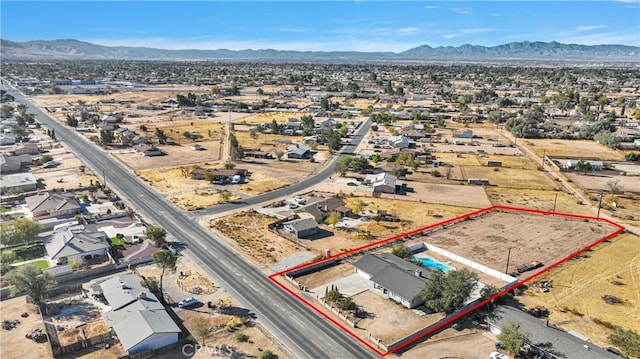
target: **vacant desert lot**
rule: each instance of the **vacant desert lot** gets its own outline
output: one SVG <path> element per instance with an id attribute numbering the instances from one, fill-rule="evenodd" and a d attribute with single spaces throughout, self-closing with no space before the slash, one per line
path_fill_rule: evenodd
<path id="1" fill-rule="evenodd" d="M 584 190 L 589 191 L 601 191 L 610 192 L 610 183 L 617 183 L 621 191 L 640 193 L 640 176 L 616 176 L 603 173 L 594 172 L 594 173 L 585 175 L 585 174 L 574 172 L 567 172 L 565 174 L 571 181 L 579 186 Z"/>
<path id="2" fill-rule="evenodd" d="M 537 156 L 545 155 L 552 158 L 556 157 L 565 158 L 575 157 L 578 154 L 582 154 L 585 158 L 615 161 L 621 161 L 624 157 L 624 152 L 613 150 L 594 141 L 578 140 L 541 139 L 527 139 L 522 142 L 535 152 Z"/>
<path id="3" fill-rule="evenodd" d="M 552 211 L 555 203 L 557 212 L 589 215 L 593 215 L 589 208 L 579 203 L 575 197 L 565 192 L 559 191 L 554 191 L 527 189 L 513 189 L 507 188 L 487 187 L 486 192 L 493 205 L 501 205 L 518 207 L 536 209 L 546 211 Z"/>
<path id="4" fill-rule="evenodd" d="M 549 320 L 567 330 L 573 330 L 583 333 L 591 333 L 590 338 L 595 344 L 603 346 L 612 345 L 605 340 L 612 331 L 595 323 L 591 319 L 603 320 L 623 328 L 640 332 L 640 237 L 630 234 L 622 234 L 598 246 L 585 257 L 571 260 L 544 274 L 539 278 L 552 281 L 554 286 L 548 294 L 528 289 L 525 295 L 517 298 L 529 307 L 537 305 L 544 305 L 553 309 Z M 606 304 L 602 299 L 602 295 L 613 295 L 623 300 L 625 304 L 615 305 Z M 580 317 L 568 312 L 562 312 L 563 308 L 585 315 Z"/>
<path id="5" fill-rule="evenodd" d="M 518 265 L 534 261 L 540 261 L 547 265 L 555 262 L 583 247 L 592 243 L 610 233 L 614 232 L 617 228 L 605 222 L 569 218 L 565 217 L 530 214 L 515 212 L 493 211 L 475 219 L 460 222 L 448 228 L 439 230 L 421 239 L 429 243 L 497 270 L 503 270 L 507 264 L 507 253 L 511 247 L 510 259 L 508 265 L 509 271 L 513 271 Z"/>
<path id="6" fill-rule="evenodd" d="M 292 242 L 268 230 L 268 224 L 275 222 L 274 218 L 252 211 L 241 212 L 241 213 L 213 220 L 210 222 L 210 226 L 235 241 L 254 258 L 262 264 L 272 264 L 296 252 L 304 249 L 296 245 Z"/>

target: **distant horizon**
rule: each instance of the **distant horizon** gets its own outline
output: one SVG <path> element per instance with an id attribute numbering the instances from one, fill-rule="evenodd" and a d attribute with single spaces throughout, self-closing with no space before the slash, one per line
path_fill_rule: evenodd
<path id="1" fill-rule="evenodd" d="M 426 44 L 419 45 L 409 48 L 396 51 L 373 51 L 343 50 L 290 50 L 271 48 L 249 48 L 239 49 L 217 48 L 178 48 L 172 49 L 144 46 L 116 45 L 118 44 L 108 45 L 103 45 L 83 40 L 68 38 L 64 38 L 47 40 L 39 39 L 19 41 L 0 37 L 0 39 L 18 43 L 45 41 L 78 41 L 100 46 L 111 47 L 120 47 L 143 48 L 172 51 L 216 51 L 220 50 L 225 51 L 277 51 L 310 52 L 324 52 L 328 53 L 335 52 L 350 52 L 373 53 L 388 53 L 401 54 L 402 52 L 424 46 L 429 46 L 434 49 L 441 48 L 452 47 L 456 48 L 467 45 L 472 46 L 482 46 L 490 48 L 516 43 L 550 43 L 554 42 L 563 45 L 574 46 L 572 45 L 583 46 L 625 46 L 634 47 L 640 49 L 640 45 L 610 44 L 601 44 L 587 45 L 571 43 L 563 43 L 555 40 L 547 41 L 538 41 L 524 40 L 488 46 L 478 44 L 466 43 L 458 45 L 447 45 L 433 46 Z"/>
<path id="2" fill-rule="evenodd" d="M 424 45 L 433 47 L 471 44 L 490 47 L 515 42 L 552 42 L 582 45 L 623 45 L 640 47 L 640 0 L 566 1 L 413 1 L 401 2 L 379 1 L 206 1 L 112 1 L 10 1 L 1 2 L 0 31 L 3 38 L 18 42 L 61 39 L 74 39 L 104 46 L 126 46 L 173 50 L 246 50 L 271 49 L 285 51 L 315 51 L 400 52 Z"/>

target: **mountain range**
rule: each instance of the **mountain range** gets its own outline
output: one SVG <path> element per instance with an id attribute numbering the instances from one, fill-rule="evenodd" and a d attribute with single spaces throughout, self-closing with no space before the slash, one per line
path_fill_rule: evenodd
<path id="1" fill-rule="evenodd" d="M 437 60 L 479 61 L 500 60 L 522 60 L 549 61 L 640 62 L 640 47 L 621 45 L 589 45 L 566 44 L 555 42 L 515 42 L 491 47 L 467 44 L 455 47 L 451 46 L 434 47 L 423 45 L 401 52 L 315 51 L 293 51 L 266 49 L 256 50 L 229 50 L 225 49 L 209 50 L 186 49 L 182 50 L 171 50 L 143 47 L 105 46 L 72 39 L 48 40 L 41 40 L 18 42 L 0 39 L 0 57 L 4 60 L 268 60 L 291 61 L 334 61 L 339 60 L 362 61 L 380 60 L 384 61 Z"/>

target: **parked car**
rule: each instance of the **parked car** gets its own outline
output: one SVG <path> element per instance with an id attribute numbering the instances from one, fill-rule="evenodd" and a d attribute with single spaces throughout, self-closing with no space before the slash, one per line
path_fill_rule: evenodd
<path id="1" fill-rule="evenodd" d="M 302 198 L 304 197 L 299 196 L 295 196 L 294 199 L 298 204 L 306 204 L 306 199 Z"/>
<path id="2" fill-rule="evenodd" d="M 140 243 L 141 240 L 139 236 L 137 235 L 133 235 L 132 238 L 132 244 L 135 244 Z"/>
<path id="3" fill-rule="evenodd" d="M 178 307 L 181 308 L 183 308 L 194 305 L 199 302 L 198 301 L 197 298 L 193 297 L 189 297 L 182 300 L 178 303 Z"/>
<path id="4" fill-rule="evenodd" d="M 295 209 L 299 207 L 300 206 L 296 203 L 290 203 L 289 206 L 290 209 Z"/>

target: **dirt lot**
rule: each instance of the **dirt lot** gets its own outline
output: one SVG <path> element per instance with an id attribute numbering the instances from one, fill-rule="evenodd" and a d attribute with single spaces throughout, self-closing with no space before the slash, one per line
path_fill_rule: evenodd
<path id="1" fill-rule="evenodd" d="M 81 340 L 105 333 L 109 330 L 101 317 L 100 308 L 91 301 L 84 298 L 80 295 L 69 297 L 64 297 L 60 299 L 47 302 L 47 310 L 48 315 L 46 320 L 57 327 L 65 329 L 57 332 L 58 342 L 63 346 L 71 344 Z"/>
<path id="2" fill-rule="evenodd" d="M 541 171 L 533 170 L 516 169 L 508 168 L 493 168 L 481 166 L 462 166 L 452 169 L 451 178 L 465 181 L 470 178 L 488 179 L 490 184 L 494 186 L 510 188 L 531 189 L 553 190 L 557 187 L 556 183 Z"/>
<path id="3" fill-rule="evenodd" d="M 444 313 L 436 313 L 422 316 L 417 314 L 403 306 L 372 291 L 368 290 L 352 297 L 355 303 L 359 305 L 360 309 L 367 313 L 372 314 L 368 317 L 357 322 L 359 328 L 353 331 L 365 339 L 368 333 L 379 339 L 386 344 L 392 343 L 428 325 L 436 322 L 444 317 Z"/>
<path id="4" fill-rule="evenodd" d="M 565 172 L 564 174 L 574 183 L 576 184 L 584 190 L 591 191 L 610 191 L 609 182 L 617 182 L 621 191 L 627 191 L 636 193 L 640 193 L 640 176 L 617 176 L 594 172 L 593 174 L 585 175 L 575 172 Z"/>
<path id="5" fill-rule="evenodd" d="M 268 230 L 268 224 L 274 222 L 275 218 L 253 211 L 246 211 L 234 215 L 212 220 L 209 226 L 234 240 L 247 252 L 261 264 L 273 264 L 297 251 L 305 250 L 290 241 Z"/>
<path id="6" fill-rule="evenodd" d="M 512 248 L 510 255 L 509 271 L 513 271 L 518 265 L 534 261 L 540 261 L 547 265 L 555 262 L 560 259 L 614 231 L 614 227 L 604 222 L 594 222 L 564 217 L 556 217 L 541 215 L 512 212 L 500 212 L 494 211 L 473 220 L 458 223 L 451 227 L 441 230 L 420 239 L 429 243 L 494 269 L 502 271 L 505 266 L 508 248 Z M 468 237 L 473 242 L 468 242 Z"/>
<path id="7" fill-rule="evenodd" d="M 603 320 L 626 329 L 640 332 L 640 237 L 630 234 L 622 234 L 607 242 L 601 244 L 592 251 L 587 253 L 587 258 L 574 259 L 544 274 L 539 278 L 552 281 L 554 286 L 548 294 L 530 289 L 517 299 L 528 307 L 539 305 L 547 306 L 551 311 L 550 322 L 558 325 L 567 330 L 574 330 L 588 336 L 596 345 L 605 346 L 611 345 L 606 339 L 612 331 L 593 322 L 592 319 Z M 602 295 L 612 295 L 624 300 L 624 305 L 608 305 L 602 299 Z M 568 310 L 575 311 L 571 314 Z"/>
<path id="8" fill-rule="evenodd" d="M 620 151 L 613 150 L 594 141 L 580 140 L 539 139 L 527 139 L 522 141 L 540 157 L 544 154 L 550 157 L 561 157 L 559 158 L 573 157 L 579 154 L 584 154 L 585 157 L 592 158 L 597 158 L 606 161 L 623 161 L 624 153 Z"/>
<path id="9" fill-rule="evenodd" d="M 552 191 L 528 189 L 515 189 L 492 187 L 486 187 L 487 194 L 493 205 L 501 205 L 528 208 L 551 211 L 553 210 L 555 202 L 557 212 L 590 215 L 594 214 L 584 205 L 579 204 L 577 199 L 573 196 L 561 191 Z"/>
<path id="10" fill-rule="evenodd" d="M 220 147 L 214 148 L 211 143 L 203 142 L 199 142 L 206 150 L 196 151 L 190 148 L 191 144 L 173 145 L 157 145 L 159 149 L 166 153 L 166 155 L 160 156 L 146 157 L 130 148 L 111 151 L 113 155 L 134 170 L 148 169 L 152 169 L 169 166 L 186 165 L 190 165 L 210 161 L 218 161 L 220 158 Z"/>
<path id="11" fill-rule="evenodd" d="M 481 329 L 464 329 L 459 331 L 449 328 L 435 335 L 424 342 L 399 355 L 393 354 L 389 356 L 390 358 L 399 357 L 410 359 L 421 359 L 425 358 L 434 359 L 486 359 L 491 352 L 495 351 L 495 336 L 489 332 Z"/>
<path id="12" fill-rule="evenodd" d="M 14 298 L 0 301 L 0 320 L 20 320 L 19 324 L 11 330 L 0 329 L 0 357 L 5 358 L 52 358 L 49 342 L 37 343 L 29 339 L 25 338 L 25 333 L 37 328 L 44 330 L 44 325 L 38 311 L 37 306 L 26 302 L 26 297 L 22 296 Z M 30 315 L 24 319 L 19 315 L 26 312 Z"/>

